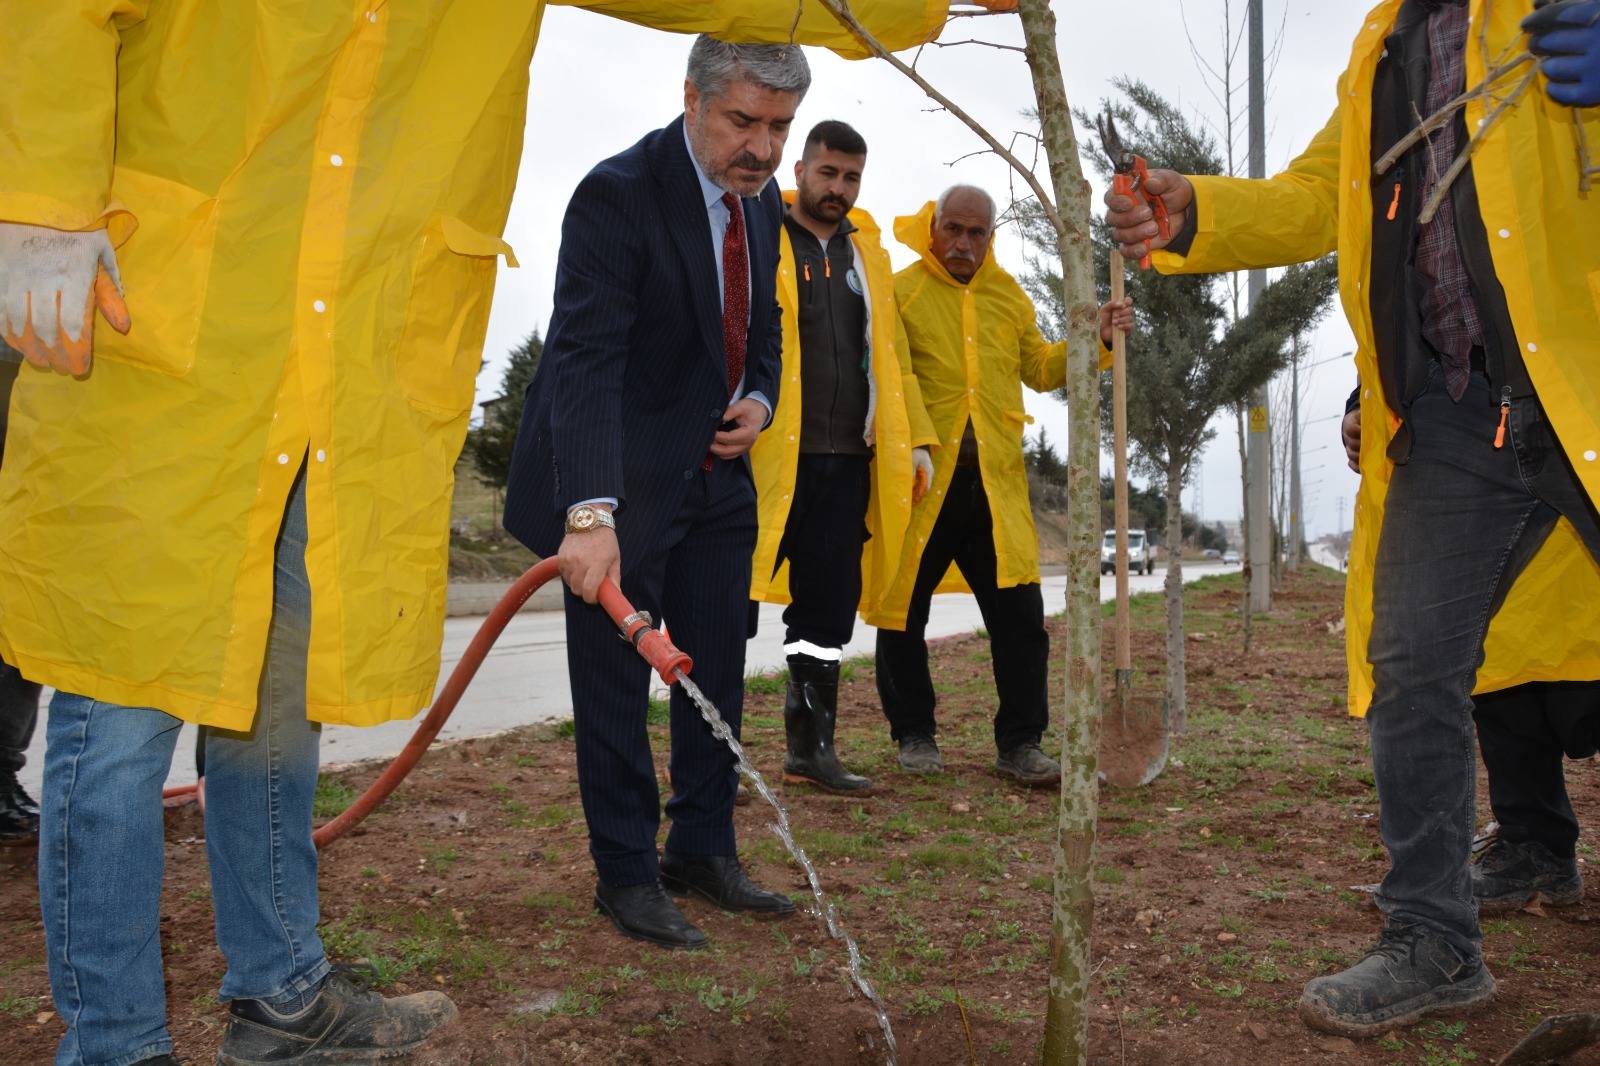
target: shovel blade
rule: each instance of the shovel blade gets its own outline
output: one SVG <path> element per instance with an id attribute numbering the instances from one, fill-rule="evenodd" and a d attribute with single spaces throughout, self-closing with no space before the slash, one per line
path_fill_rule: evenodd
<path id="1" fill-rule="evenodd" d="M 1165 700 L 1136 696 L 1120 677 L 1101 719 L 1100 772 L 1107 783 L 1118 788 L 1135 788 L 1148 785 L 1165 770 L 1169 748 Z"/>
<path id="2" fill-rule="evenodd" d="M 1562 1061 L 1566 1056 L 1600 1042 L 1600 1013 L 1575 1013 L 1548 1017 L 1515 1047 L 1497 1062 L 1497 1066 L 1544 1066 Z"/>

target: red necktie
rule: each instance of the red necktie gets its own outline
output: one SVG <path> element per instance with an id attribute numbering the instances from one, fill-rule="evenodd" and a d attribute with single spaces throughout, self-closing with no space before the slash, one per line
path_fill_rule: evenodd
<path id="1" fill-rule="evenodd" d="M 748 255 L 746 247 L 744 218 L 740 198 L 728 191 L 721 200 L 730 214 L 723 241 L 723 317 L 728 393 L 730 400 L 743 377 L 748 334 L 750 301 Z"/>

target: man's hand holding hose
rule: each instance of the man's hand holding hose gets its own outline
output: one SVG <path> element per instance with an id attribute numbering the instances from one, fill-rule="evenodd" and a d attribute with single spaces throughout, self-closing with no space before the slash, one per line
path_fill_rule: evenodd
<path id="1" fill-rule="evenodd" d="M 37 367 L 77 376 L 88 374 L 92 359 L 94 316 L 97 309 L 117 332 L 126 334 L 132 324 L 123 297 L 115 255 L 106 231 L 70 232 L 23 224 L 0 223 L 0 335 Z"/>

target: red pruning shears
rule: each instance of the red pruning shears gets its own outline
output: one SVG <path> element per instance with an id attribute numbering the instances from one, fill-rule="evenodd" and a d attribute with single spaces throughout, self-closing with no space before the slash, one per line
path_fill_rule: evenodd
<path id="1" fill-rule="evenodd" d="M 1096 119 L 1096 126 L 1106 153 L 1114 166 L 1113 192 L 1143 202 L 1150 208 L 1162 239 L 1170 239 L 1171 233 L 1167 207 L 1160 196 L 1152 196 L 1146 192 L 1145 185 L 1149 175 L 1148 165 L 1145 159 L 1129 151 L 1124 144 L 1115 125 L 1113 114 L 1109 108 L 1104 115 Z M 1149 254 L 1140 259 L 1140 268 L 1146 270 L 1152 265 Z"/>

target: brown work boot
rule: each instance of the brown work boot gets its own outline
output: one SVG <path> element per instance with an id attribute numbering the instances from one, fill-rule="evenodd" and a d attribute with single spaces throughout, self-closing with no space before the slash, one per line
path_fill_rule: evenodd
<path id="1" fill-rule="evenodd" d="M 1047 787 L 1059 782 L 1061 773 L 1059 763 L 1044 754 L 1038 742 L 1029 742 L 1017 746 L 999 754 L 996 759 L 995 768 L 998 774 L 1029 787 Z"/>

